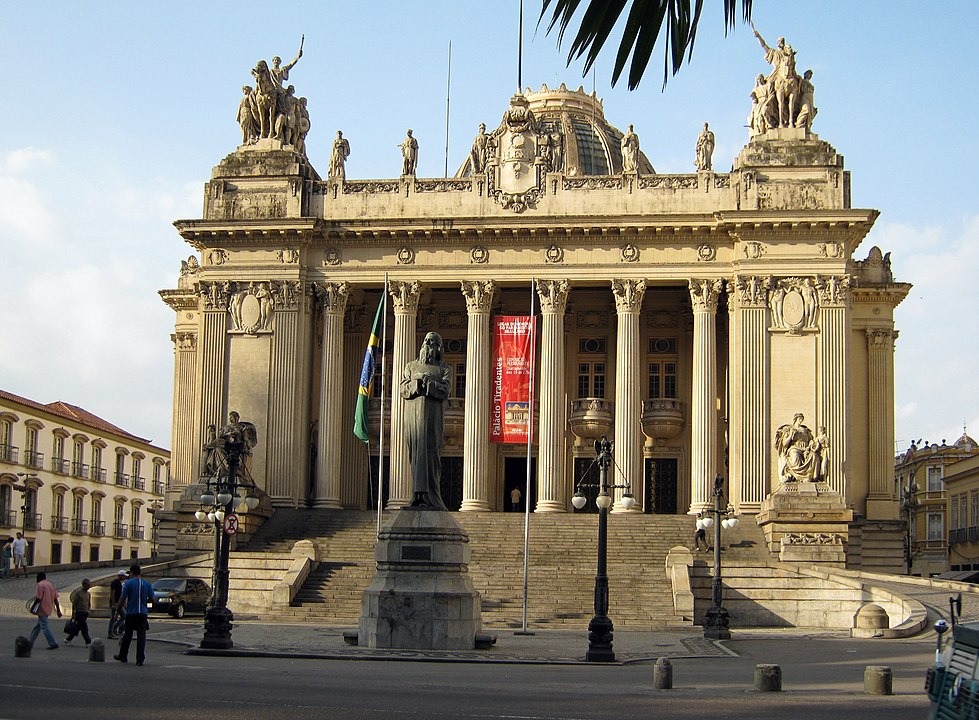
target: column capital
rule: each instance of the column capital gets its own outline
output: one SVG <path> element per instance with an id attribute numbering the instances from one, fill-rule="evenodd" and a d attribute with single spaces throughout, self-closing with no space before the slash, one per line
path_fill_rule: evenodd
<path id="1" fill-rule="evenodd" d="M 892 348 L 899 334 L 896 330 L 884 328 L 866 328 L 866 333 L 868 341 L 868 347 L 871 349 L 883 349 Z"/>
<path id="2" fill-rule="evenodd" d="M 228 299 L 231 287 L 230 282 L 209 282 L 203 281 L 197 284 L 197 291 L 199 298 L 199 307 L 203 310 L 216 310 L 223 311 L 228 308 Z"/>
<path id="3" fill-rule="evenodd" d="M 720 293 L 724 288 L 724 281 L 721 279 L 689 279 L 688 285 L 694 312 L 715 312 L 717 307 L 718 298 Z"/>
<path id="4" fill-rule="evenodd" d="M 318 301 L 324 313 L 330 314 L 341 315 L 345 312 L 349 297 L 350 285 L 346 282 L 340 282 L 338 283 L 321 283 L 314 286 Z"/>
<path id="5" fill-rule="evenodd" d="M 570 283 L 565 279 L 560 280 L 536 280 L 536 287 L 542 311 L 550 313 L 563 313 L 566 308 L 568 295 L 570 290 Z"/>
<path id="6" fill-rule="evenodd" d="M 767 277 L 734 275 L 733 284 L 735 291 L 735 298 L 740 307 L 749 308 L 763 309 L 768 307 L 768 291 L 771 286 L 771 278 Z"/>
<path id="7" fill-rule="evenodd" d="M 491 309 L 496 286 L 493 280 L 487 281 L 461 281 L 461 290 L 465 298 L 468 312 L 471 314 L 480 313 L 488 313 Z"/>
<path id="8" fill-rule="evenodd" d="M 417 314 L 421 292 L 421 284 L 416 281 L 404 282 L 406 281 L 391 281 L 388 285 L 389 293 L 392 298 L 395 312 L 403 314 Z"/>
<path id="9" fill-rule="evenodd" d="M 635 313 L 640 311 L 646 287 L 646 280 L 632 280 L 612 279 L 611 286 L 615 299 L 617 312 L 621 314 L 631 312 Z"/>

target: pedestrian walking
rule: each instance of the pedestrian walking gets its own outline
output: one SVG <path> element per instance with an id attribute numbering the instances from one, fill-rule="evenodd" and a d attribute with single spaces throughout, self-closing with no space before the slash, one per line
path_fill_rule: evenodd
<path id="1" fill-rule="evenodd" d="M 23 577 L 27 578 L 27 566 L 26 555 L 28 547 L 28 543 L 21 532 L 18 532 L 12 543 L 12 551 L 14 563 L 14 576 L 16 577 L 18 569 L 23 569 Z"/>
<path id="2" fill-rule="evenodd" d="M 120 602 L 123 583 L 127 577 L 127 573 L 123 570 L 119 570 L 116 577 L 110 582 L 110 592 L 109 601 L 110 615 L 107 633 L 107 639 L 114 639 L 119 637 L 117 630 L 121 627 L 122 623 L 121 621 L 124 616 L 124 611 Z"/>
<path id="3" fill-rule="evenodd" d="M 62 614 L 56 589 L 46 578 L 46 573 L 42 571 L 36 575 L 37 582 L 35 596 L 39 603 L 36 613 L 37 621 L 28 639 L 32 647 L 39 634 L 43 632 L 48 644 L 49 649 L 57 649 L 59 646 L 51 630 L 47 619 L 55 609 L 60 619 Z"/>
<path id="4" fill-rule="evenodd" d="M 120 602 L 125 612 L 125 629 L 120 644 L 119 654 L 115 655 L 114 659 L 123 663 L 128 662 L 128 653 L 134 631 L 137 637 L 136 650 L 136 666 L 144 665 L 145 655 L 146 634 L 148 627 L 148 603 L 152 601 L 153 591 L 150 583 L 141 577 L 141 568 L 137 563 L 130 567 L 130 578 L 123 583 Z"/>
<path id="5" fill-rule="evenodd" d="M 511 491 L 510 496 L 512 511 L 515 512 L 519 510 L 522 494 L 519 488 L 515 486 Z"/>
<path id="6" fill-rule="evenodd" d="M 699 513 L 697 516 L 696 525 L 694 549 L 695 552 L 701 550 L 701 544 L 703 544 L 703 549 L 705 552 L 709 550 L 709 545 L 706 539 L 706 526 L 704 522 L 703 513 Z"/>
<path id="7" fill-rule="evenodd" d="M 0 550 L 0 578 L 5 578 L 9 575 L 13 557 L 13 547 L 14 537 L 8 536 L 7 541 Z"/>
<path id="8" fill-rule="evenodd" d="M 74 590 L 70 596 L 72 615 L 71 619 L 75 624 L 72 630 L 68 632 L 65 641 L 65 645 L 70 645 L 72 641 L 77 635 L 81 634 L 86 646 L 92 644 L 87 622 L 91 609 L 91 601 L 89 591 L 91 584 L 88 578 L 82 580 L 81 587 Z"/>

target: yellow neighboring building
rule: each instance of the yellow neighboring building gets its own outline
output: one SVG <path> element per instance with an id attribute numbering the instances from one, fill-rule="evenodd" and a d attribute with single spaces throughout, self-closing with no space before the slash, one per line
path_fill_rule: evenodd
<path id="1" fill-rule="evenodd" d="M 960 531 L 968 537 L 968 527 L 975 533 L 979 515 L 979 480 L 971 481 L 972 491 L 962 479 L 969 476 L 964 467 L 979 460 L 979 444 L 964 433 L 953 445 L 926 443 L 919 448 L 914 442 L 909 449 L 895 459 L 895 479 L 901 499 L 902 513 L 906 521 L 905 554 L 906 574 L 924 577 L 936 576 L 949 570 L 949 548 Z M 979 478 L 979 473 L 973 472 L 973 477 Z"/>
<path id="2" fill-rule="evenodd" d="M 948 548 L 948 556 L 949 570 L 955 572 L 974 571 L 979 570 L 979 448 L 969 437 L 974 453 L 969 457 L 947 466 L 945 481 L 948 502 L 947 515 L 949 519 Z"/>
<path id="3" fill-rule="evenodd" d="M 148 557 L 154 552 L 153 518 L 162 501 L 168 483 L 170 452 L 111 424 L 79 407 L 62 402 L 44 404 L 0 390 L 0 535 L 4 539 L 22 531 L 30 546 L 29 563 L 36 566 Z"/>

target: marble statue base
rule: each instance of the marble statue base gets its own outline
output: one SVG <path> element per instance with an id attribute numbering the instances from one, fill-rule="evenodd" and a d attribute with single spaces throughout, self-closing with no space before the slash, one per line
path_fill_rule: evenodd
<path id="1" fill-rule="evenodd" d="M 448 650 L 473 650 L 476 646 L 476 637 L 481 629 L 480 599 L 468 574 L 469 538 L 448 511 L 403 509 L 382 529 L 375 553 L 377 568 L 375 576 L 363 595 L 357 645 L 373 648 Z"/>
<path id="2" fill-rule="evenodd" d="M 845 567 L 849 525 L 853 518 L 853 513 L 839 493 L 831 489 L 826 483 L 793 482 L 783 484 L 763 501 L 755 521 L 763 528 L 770 553 L 783 562 L 790 562 Z"/>

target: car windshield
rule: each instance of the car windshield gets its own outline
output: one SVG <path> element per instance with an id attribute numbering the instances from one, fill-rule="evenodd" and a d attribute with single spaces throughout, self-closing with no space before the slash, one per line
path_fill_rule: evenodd
<path id="1" fill-rule="evenodd" d="M 154 591 L 161 592 L 183 591 L 186 581 L 180 579 L 170 578 L 165 578 L 156 581 L 153 585 Z"/>

